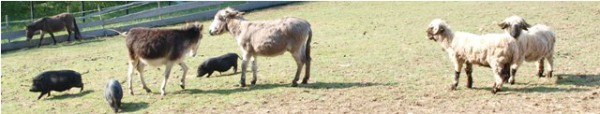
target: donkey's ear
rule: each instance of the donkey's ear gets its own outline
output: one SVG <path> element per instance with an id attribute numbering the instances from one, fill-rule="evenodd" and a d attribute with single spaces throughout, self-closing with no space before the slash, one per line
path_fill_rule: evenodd
<path id="1" fill-rule="evenodd" d="M 246 12 L 239 12 L 235 15 L 238 16 L 242 16 L 246 14 Z"/>
<path id="2" fill-rule="evenodd" d="M 197 25 L 199 29 L 199 30 L 203 30 L 203 25 L 197 22 L 195 22 L 195 25 Z"/>

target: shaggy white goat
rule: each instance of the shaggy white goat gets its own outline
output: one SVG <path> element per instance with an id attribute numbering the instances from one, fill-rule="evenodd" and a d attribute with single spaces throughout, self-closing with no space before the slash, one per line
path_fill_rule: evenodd
<path id="1" fill-rule="evenodd" d="M 471 88 L 473 83 L 471 74 L 472 72 L 472 64 L 488 67 L 491 67 L 495 78 L 495 82 L 492 89 L 492 93 L 495 93 L 501 89 L 502 85 L 509 76 L 511 67 L 515 67 L 522 61 L 522 57 L 520 54 L 520 50 L 515 39 L 506 34 L 491 34 L 479 35 L 463 32 L 453 32 L 447 24 L 442 19 L 434 19 L 430 24 L 426 32 L 427 32 L 428 38 L 439 43 L 447 53 L 455 68 L 455 77 L 450 89 L 455 90 L 457 86 L 460 73 L 463 64 L 467 64 L 465 70 L 468 78 L 467 87 Z"/>
<path id="2" fill-rule="evenodd" d="M 528 62 L 532 62 L 537 61 L 538 71 L 538 77 L 543 77 L 544 67 L 544 59 L 548 61 L 549 69 L 546 75 L 548 78 L 552 78 L 553 66 L 553 57 L 555 41 L 555 35 L 548 26 L 540 24 L 531 27 L 524 19 L 518 16 L 512 16 L 507 18 L 502 22 L 498 24 L 499 26 L 513 37 L 517 39 L 517 41 L 523 52 L 524 60 Z M 512 74 L 509 80 L 510 84 L 514 84 L 514 74 L 516 73 L 516 69 L 512 69 Z"/>

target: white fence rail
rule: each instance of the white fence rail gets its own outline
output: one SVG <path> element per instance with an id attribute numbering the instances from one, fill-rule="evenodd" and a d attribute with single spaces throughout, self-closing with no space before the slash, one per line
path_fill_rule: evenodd
<path id="1" fill-rule="evenodd" d="M 192 2 L 182 4 L 153 9 L 147 11 L 154 11 L 152 12 L 141 11 L 148 14 L 136 13 L 121 17 L 110 19 L 100 23 L 99 25 L 110 23 L 115 23 L 120 21 L 124 21 L 142 18 L 154 17 L 163 14 L 192 9 L 194 8 L 203 7 L 221 4 L 225 2 Z M 219 9 L 213 9 L 211 10 L 189 14 L 177 17 L 165 18 L 159 20 L 131 25 L 112 28 L 113 29 L 121 31 L 127 31 L 132 28 L 137 27 L 150 27 L 168 25 L 180 23 L 188 21 L 199 20 L 204 20 L 211 19 L 216 13 Z M 292 3 L 288 1 L 273 2 L 269 1 L 252 1 L 240 5 L 230 6 L 234 8 L 242 11 L 246 11 L 250 10 L 263 8 Z M 40 41 L 36 38 L 30 42 L 24 41 L 20 41 L 4 43 L 2 44 L 1 49 L 3 51 L 13 50 L 23 48 L 36 46 Z M 112 35 L 116 35 L 117 33 L 103 28 L 99 28 L 99 29 L 87 31 L 82 31 L 81 33 L 84 39 L 90 38 L 107 36 Z M 11 38 L 16 38 L 24 36 L 25 32 L 23 31 L 15 31 L 17 32 L 2 33 L 2 39 Z M 58 36 L 55 36 L 57 42 L 61 42 L 66 41 L 68 35 L 62 35 Z M 50 44 L 53 42 L 51 38 L 46 38 L 42 41 L 42 44 Z M 79 25 L 81 30 L 83 27 L 83 23 Z M 92 26 L 91 24 L 85 26 L 89 27 Z M 99 23 L 97 22 L 88 22 L 91 23 Z M 192 7 L 195 5 L 199 7 Z M 188 5 L 193 3 L 194 5 Z M 9 36 L 11 37 L 4 37 Z"/>

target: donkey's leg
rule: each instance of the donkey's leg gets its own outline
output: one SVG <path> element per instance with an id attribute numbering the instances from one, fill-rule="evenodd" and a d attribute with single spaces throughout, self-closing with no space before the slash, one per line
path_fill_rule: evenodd
<path id="1" fill-rule="evenodd" d="M 302 81 L 302 84 L 307 84 L 308 81 L 310 77 L 310 70 L 311 62 L 311 58 L 309 54 L 310 53 L 305 53 L 304 56 L 303 62 L 304 62 L 306 66 L 305 67 L 305 75 Z M 307 47 L 305 48 L 309 48 L 311 47 Z"/>
<path id="2" fill-rule="evenodd" d="M 72 33 L 70 27 L 66 26 L 68 27 L 65 27 L 68 34 L 67 39 L 68 42 L 72 41 L 70 40 L 71 34 Z"/>
<path id="3" fill-rule="evenodd" d="M 466 66 L 464 70 L 465 70 L 467 77 L 467 82 L 466 87 L 468 88 L 472 88 L 473 81 L 472 77 L 473 67 L 472 69 L 472 64 L 468 62 L 466 62 Z"/>
<path id="4" fill-rule="evenodd" d="M 134 64 L 136 64 L 138 63 L 133 61 L 135 60 L 129 60 L 129 64 L 128 77 L 128 85 L 129 91 L 131 95 L 134 95 L 132 87 L 132 78 L 134 66 Z"/>
<path id="5" fill-rule="evenodd" d="M 244 51 L 243 53 L 242 68 L 241 74 L 240 85 L 241 87 L 245 87 L 246 86 L 245 79 L 245 73 L 246 75 L 245 71 L 247 70 L 248 63 L 248 59 L 250 59 L 251 55 L 247 52 Z"/>
<path id="6" fill-rule="evenodd" d="M 164 74 L 164 78 L 161 86 L 161 96 L 165 96 L 165 90 L 166 84 L 170 74 L 171 68 L 172 70 L 173 62 L 168 62 L 167 61 L 165 70 Z"/>
<path id="7" fill-rule="evenodd" d="M 51 37 L 54 42 L 54 44 L 55 46 L 57 42 L 52 32 L 47 32 L 49 33 Z"/>
<path id="8" fill-rule="evenodd" d="M 251 60 L 252 60 L 252 65 L 253 79 L 251 81 L 251 85 L 255 85 L 257 80 L 257 61 L 256 63 L 257 59 L 256 56 L 253 56 Z"/>
<path id="9" fill-rule="evenodd" d="M 542 60 L 539 60 L 537 65 L 538 67 L 538 79 L 540 77 L 544 77 L 543 72 L 544 74 L 544 58 L 540 59 Z"/>
<path id="10" fill-rule="evenodd" d="M 137 71 L 140 78 L 140 79 L 143 89 L 145 89 L 147 93 L 150 93 L 151 91 L 147 86 L 144 79 L 143 75 L 145 64 L 142 63 L 138 61 L 137 64 Z"/>
<path id="11" fill-rule="evenodd" d="M 43 40 L 45 33 L 43 32 L 41 32 L 40 39 L 38 46 L 38 49 L 40 47 L 43 41 Z"/>
<path id="12" fill-rule="evenodd" d="M 179 63 L 179 64 L 181 67 L 183 71 L 183 75 L 180 81 L 180 87 L 183 89 L 185 89 L 185 78 L 187 74 L 188 68 L 188 66 L 183 62 Z"/>
<path id="13" fill-rule="evenodd" d="M 546 77 L 551 78 L 553 77 L 553 67 L 554 69 L 553 64 L 553 55 L 551 54 L 547 57 L 546 58 L 548 62 L 549 69 L 546 75 Z"/>
<path id="14" fill-rule="evenodd" d="M 292 87 L 296 87 L 298 85 L 297 82 L 299 79 L 300 74 L 302 70 L 303 66 L 304 65 L 302 56 L 298 53 L 292 53 L 293 56 L 296 62 L 297 66 L 297 71 L 291 85 Z"/>

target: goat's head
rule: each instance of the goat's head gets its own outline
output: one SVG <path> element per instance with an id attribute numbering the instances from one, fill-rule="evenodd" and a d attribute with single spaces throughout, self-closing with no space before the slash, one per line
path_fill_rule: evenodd
<path id="1" fill-rule="evenodd" d="M 505 20 L 497 24 L 500 27 L 507 32 L 514 38 L 518 38 L 519 36 L 522 32 L 522 30 L 528 30 L 528 29 L 530 26 L 524 19 L 518 16 L 512 16 L 505 19 Z"/>
<path id="2" fill-rule="evenodd" d="M 241 12 L 232 8 L 228 7 L 218 11 L 215 15 L 212 23 L 209 29 L 209 33 L 211 36 L 214 35 L 218 35 L 223 33 L 223 31 L 229 31 L 227 26 L 231 19 L 243 19 L 243 17 L 242 17 L 245 13 L 246 12 Z"/>
<path id="3" fill-rule="evenodd" d="M 444 33 L 447 32 L 449 28 L 447 24 L 446 24 L 444 20 L 438 19 L 434 19 L 429 25 L 426 31 L 427 34 L 427 38 L 430 40 L 437 41 L 442 39 L 440 38 L 445 38 L 441 36 L 446 34 Z"/>

